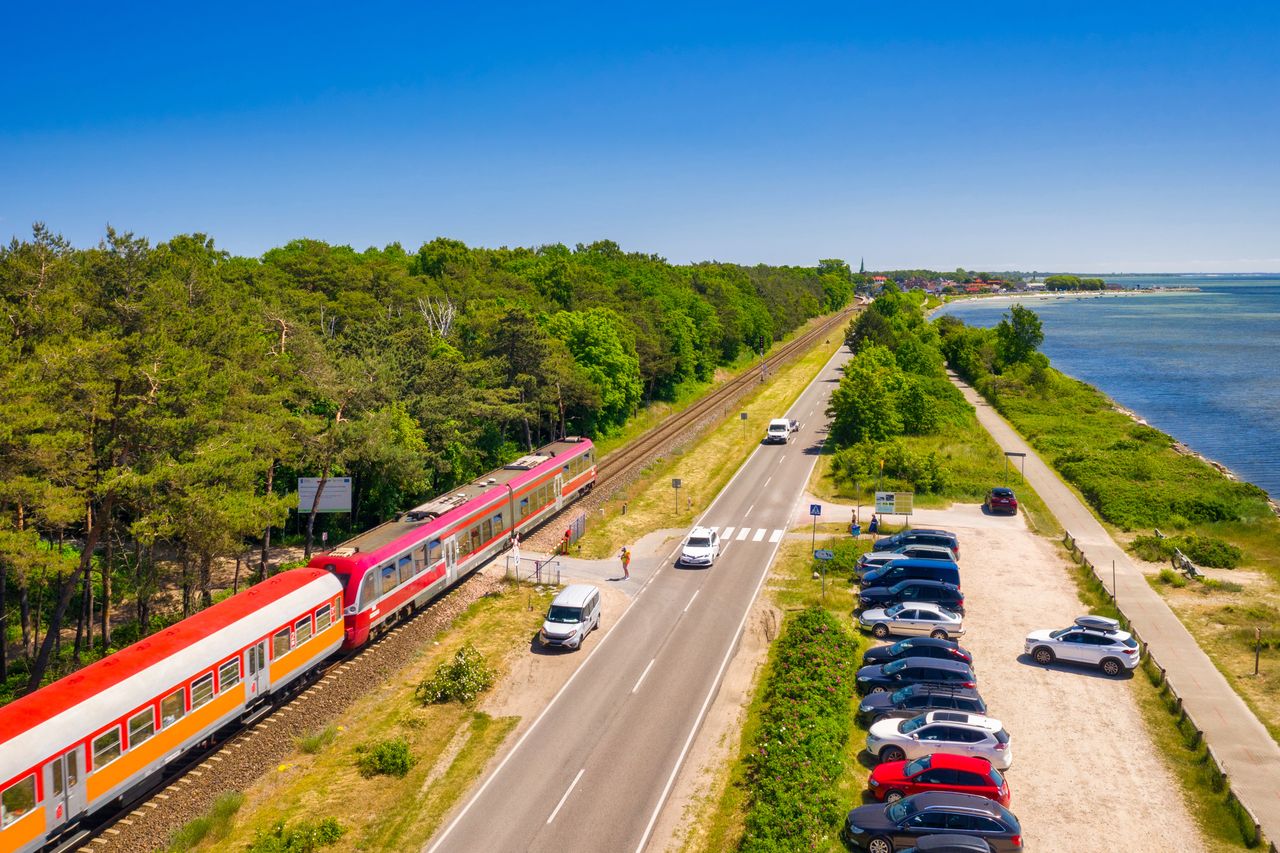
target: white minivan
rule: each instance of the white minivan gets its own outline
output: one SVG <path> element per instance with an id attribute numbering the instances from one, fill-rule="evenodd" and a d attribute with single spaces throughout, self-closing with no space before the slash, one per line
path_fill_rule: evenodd
<path id="1" fill-rule="evenodd" d="M 573 584 L 560 591 L 553 600 L 539 632 L 539 639 L 543 647 L 559 647 L 577 649 L 589 633 L 599 627 L 601 615 L 601 598 L 597 588 L 588 584 Z"/>

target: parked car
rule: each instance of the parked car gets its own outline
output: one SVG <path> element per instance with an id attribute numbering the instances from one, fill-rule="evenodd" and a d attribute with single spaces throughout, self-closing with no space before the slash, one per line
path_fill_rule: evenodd
<path id="1" fill-rule="evenodd" d="M 866 725 L 885 719 L 909 719 L 931 710 L 954 710 L 982 715 L 987 714 L 987 705 L 975 688 L 956 688 L 922 684 L 915 684 L 890 692 L 869 693 L 860 702 L 858 712 L 859 721 Z"/>
<path id="2" fill-rule="evenodd" d="M 860 694 L 882 691 L 892 691 L 911 684 L 929 684 L 945 686 L 971 688 L 976 687 L 976 675 L 967 662 L 910 657 L 893 661 L 884 665 L 872 665 L 861 667 L 856 674 L 856 687 Z"/>
<path id="3" fill-rule="evenodd" d="M 947 791 L 978 795 L 996 801 L 1005 807 L 1009 806 L 1009 788 L 1004 776 L 983 757 L 933 753 L 916 759 L 881 763 L 872 772 L 869 781 L 869 790 L 876 799 L 890 803 L 925 791 Z"/>
<path id="4" fill-rule="evenodd" d="M 861 555 L 855 565 L 855 570 L 860 574 L 896 559 L 940 560 L 948 562 L 954 562 L 954 555 L 950 548 L 941 546 L 913 543 L 900 546 L 894 550 L 879 552 L 874 551 Z"/>
<path id="5" fill-rule="evenodd" d="M 1058 661 L 1096 666 L 1109 676 L 1116 676 L 1139 665 L 1140 647 L 1130 634 L 1120 630 L 1118 621 L 1096 616 L 1083 616 L 1076 619 L 1073 625 L 1063 629 L 1033 631 L 1026 637 L 1025 652 L 1041 665 L 1048 665 Z"/>
<path id="6" fill-rule="evenodd" d="M 897 603 L 886 608 L 864 609 L 858 616 L 859 627 L 882 639 L 891 635 L 907 636 L 924 635 L 939 638 L 957 637 L 964 634 L 963 619 L 961 615 L 937 604 L 925 602 Z"/>
<path id="7" fill-rule="evenodd" d="M 915 843 L 921 836 L 936 835 L 941 829 L 950 834 L 980 838 L 986 841 L 994 853 L 1015 853 L 1022 850 L 1021 826 L 1015 816 L 999 803 L 975 795 L 946 792 L 926 792 L 889 804 L 876 803 L 856 808 L 848 813 L 843 832 L 845 839 L 870 853 L 889 853 Z"/>
<path id="8" fill-rule="evenodd" d="M 901 849 L 897 853 L 991 853 L 991 848 L 983 838 L 948 833 L 922 836 L 915 841 L 915 846 Z"/>
<path id="9" fill-rule="evenodd" d="M 863 654 L 862 665 L 878 664 L 882 665 L 896 659 L 907 657 L 928 657 L 962 661 L 972 666 L 973 660 L 971 653 L 961 647 L 954 640 L 926 637 L 914 637 L 897 641 L 892 644 L 872 647 Z"/>
<path id="10" fill-rule="evenodd" d="M 959 559 L 959 545 L 958 538 L 954 533 L 938 529 L 916 528 L 901 531 L 889 537 L 875 541 L 872 550 L 877 552 L 884 551 L 893 551 L 902 546 L 912 544 L 924 544 L 945 547 L 952 552 L 954 561 Z"/>
<path id="11" fill-rule="evenodd" d="M 960 586 L 960 574 L 958 565 L 954 562 L 931 559 L 917 559 L 904 557 L 870 570 L 857 579 L 861 587 L 891 586 L 905 580 L 933 580 Z"/>
<path id="12" fill-rule="evenodd" d="M 588 584 L 574 584 L 566 587 L 554 597 L 539 633 L 539 639 L 543 647 L 579 648 L 587 635 L 599 627 L 601 616 L 601 597 L 596 587 Z"/>
<path id="13" fill-rule="evenodd" d="M 953 711 L 930 711 L 907 720 L 891 719 L 872 724 L 866 737 L 866 751 L 884 761 L 912 760 L 927 754 L 942 752 L 957 755 L 983 757 L 999 770 L 1007 770 L 1013 761 L 1010 739 L 1000 720 L 985 716 Z"/>
<path id="14" fill-rule="evenodd" d="M 862 609 L 881 608 L 898 602 L 925 602 L 938 604 L 952 611 L 964 615 L 964 596 L 957 586 L 939 581 L 921 580 L 905 580 L 888 587 L 868 587 L 859 592 L 858 607 Z"/>
<path id="15" fill-rule="evenodd" d="M 1016 515 L 1018 511 L 1018 502 L 1012 489 L 1005 487 L 993 487 L 987 494 L 985 500 L 985 507 L 987 511 L 993 514 L 1000 512 Z"/>
<path id="16" fill-rule="evenodd" d="M 717 532 L 704 527 L 695 527 L 690 533 L 683 546 L 676 564 L 688 566 L 712 566 L 718 557 L 720 541 Z"/>

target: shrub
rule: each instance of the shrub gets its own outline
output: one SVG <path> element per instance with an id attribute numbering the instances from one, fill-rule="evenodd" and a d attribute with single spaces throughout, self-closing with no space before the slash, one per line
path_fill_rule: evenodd
<path id="1" fill-rule="evenodd" d="M 169 850 L 175 853 L 188 850 L 206 841 L 219 841 L 229 834 L 234 818 L 244 801 L 244 794 L 232 791 L 222 795 L 216 800 L 209 814 L 192 820 L 174 832 L 170 840 Z"/>
<path id="2" fill-rule="evenodd" d="M 764 709 L 746 766 L 751 795 L 740 850 L 754 852 L 808 849 L 837 830 L 843 813 L 837 785 L 845 769 L 844 752 L 849 735 L 849 716 L 858 643 L 832 614 L 815 608 L 791 616 L 785 624 L 764 689 Z"/>
<path id="3" fill-rule="evenodd" d="M 494 674 L 486 664 L 482 654 L 469 642 L 457 651 L 452 661 L 440 665 L 432 678 L 422 681 L 415 690 L 415 697 L 424 704 L 435 704 L 453 701 L 471 703 L 483 692 L 493 686 Z"/>
<path id="4" fill-rule="evenodd" d="M 358 746 L 356 764 L 362 776 L 367 778 L 379 775 L 387 775 L 401 777 L 405 776 L 416 762 L 416 758 L 410 750 L 409 744 L 402 737 L 378 742 L 372 746 L 364 745 Z"/>
<path id="5" fill-rule="evenodd" d="M 1241 549 L 1223 540 L 1214 537 L 1188 534 L 1161 539 L 1152 535 L 1136 536 L 1129 549 L 1142 559 L 1152 562 L 1163 562 L 1173 558 L 1175 549 L 1180 549 L 1192 562 L 1206 567 L 1231 569 L 1239 566 L 1243 561 L 1244 555 Z"/>
<path id="6" fill-rule="evenodd" d="M 259 830 L 247 848 L 248 853 L 309 853 L 322 847 L 334 845 L 347 830 L 333 818 L 326 818 L 316 823 L 303 820 L 290 825 L 282 820 L 277 822 L 268 830 Z"/>
<path id="7" fill-rule="evenodd" d="M 1178 588 L 1183 588 L 1187 586 L 1187 580 L 1185 576 L 1168 568 L 1162 568 L 1158 577 L 1160 583 Z"/>

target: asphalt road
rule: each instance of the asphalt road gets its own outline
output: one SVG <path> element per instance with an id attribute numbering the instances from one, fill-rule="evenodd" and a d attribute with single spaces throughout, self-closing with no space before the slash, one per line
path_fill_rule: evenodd
<path id="1" fill-rule="evenodd" d="M 711 569 L 675 569 L 674 554 L 650 578 L 614 627 L 601 638 L 599 632 L 583 645 L 587 658 L 545 710 L 426 848 L 431 853 L 450 851 L 643 851 L 680 767 L 715 693 L 815 462 L 826 433 L 824 409 L 849 355 L 842 347 L 786 414 L 802 425 L 789 445 L 760 445 L 698 522 L 718 529 L 724 538 L 720 557 Z"/>

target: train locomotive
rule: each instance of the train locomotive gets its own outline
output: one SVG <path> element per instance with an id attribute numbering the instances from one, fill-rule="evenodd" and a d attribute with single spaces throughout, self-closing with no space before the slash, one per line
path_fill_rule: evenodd
<path id="1" fill-rule="evenodd" d="M 69 833 L 83 818 L 154 782 L 175 759 L 229 724 L 254 717 L 309 676 L 337 651 L 362 646 L 509 546 L 512 536 L 533 529 L 595 485 L 596 471 L 593 443 L 574 437 L 559 440 L 314 557 L 307 567 L 283 572 L 0 708 L 0 853 L 29 853 Z"/>

